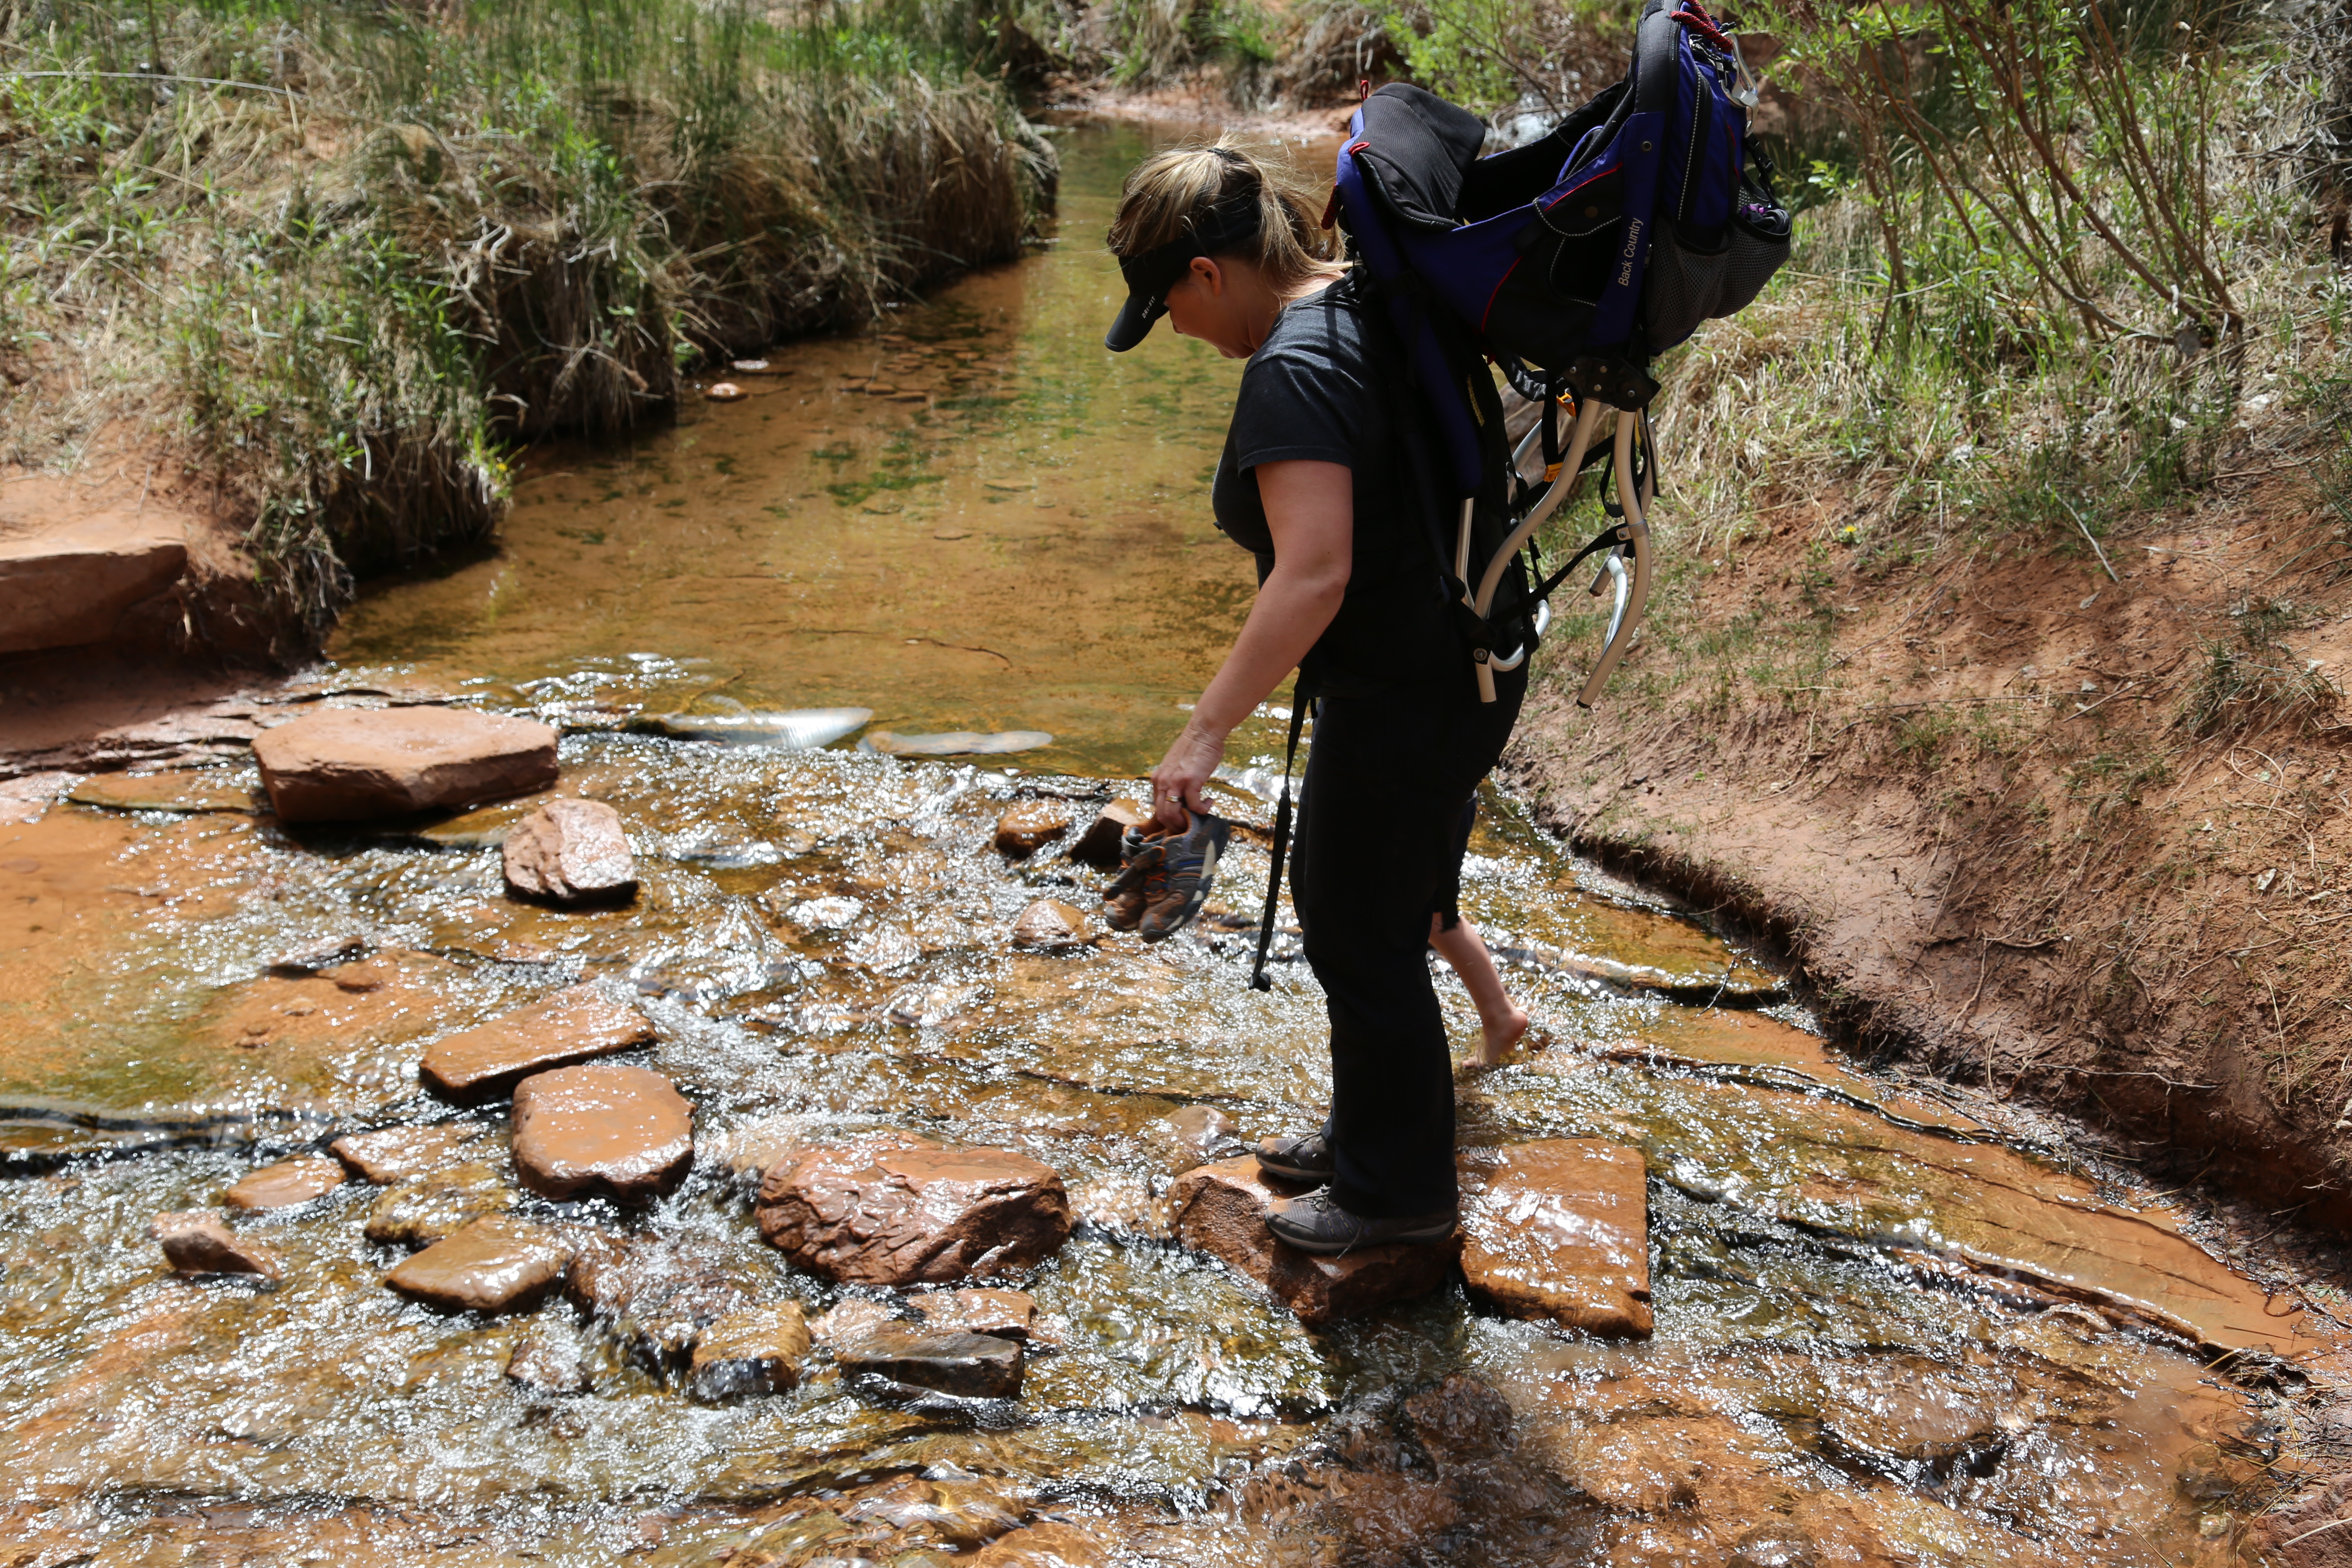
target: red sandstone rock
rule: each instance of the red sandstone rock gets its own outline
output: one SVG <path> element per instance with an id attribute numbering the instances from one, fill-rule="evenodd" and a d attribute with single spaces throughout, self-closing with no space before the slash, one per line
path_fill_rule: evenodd
<path id="1" fill-rule="evenodd" d="M 877 1325 L 862 1335 L 835 1343 L 835 1360 L 844 1372 L 877 1376 L 902 1385 L 968 1397 L 1005 1398 L 1018 1396 L 1024 1378 L 1025 1356 L 1020 1342 L 992 1336 L 892 1322 Z"/>
<path id="2" fill-rule="evenodd" d="M 1069 851 L 1070 858 L 1101 869 L 1109 869 L 1120 864 L 1122 837 L 1128 829 L 1149 821 L 1150 814 L 1139 803 L 1122 797 L 1106 805 Z"/>
<path id="3" fill-rule="evenodd" d="M 635 892 L 638 881 L 632 854 L 617 813 L 610 805 L 595 801 L 565 798 L 550 801 L 509 830 L 502 846 L 504 878 L 511 892 L 563 905 L 623 900 Z"/>
<path id="4" fill-rule="evenodd" d="M 357 1176 L 377 1185 L 384 1185 L 456 1163 L 456 1153 L 473 1130 L 463 1123 L 394 1127 L 337 1138 L 329 1150 Z"/>
<path id="5" fill-rule="evenodd" d="M 1462 1152 L 1459 1162 L 1464 1196 L 1461 1263 L 1469 1289 L 1512 1317 L 1543 1318 L 1607 1338 L 1647 1337 L 1654 1329 L 1647 1268 L 1645 1163 L 1639 1151 L 1594 1140 L 1567 1139 Z"/>
<path id="6" fill-rule="evenodd" d="M 1029 801 L 1015 805 L 1003 813 L 997 823 L 993 837 L 994 848 L 1016 858 L 1025 857 L 1067 832 L 1072 821 L 1068 809 L 1055 801 Z"/>
<path id="7" fill-rule="evenodd" d="M 506 1218 L 485 1218 L 472 1223 L 413 1256 L 385 1276 L 385 1284 L 403 1294 L 437 1308 L 497 1313 L 524 1309 L 535 1303 L 562 1274 L 571 1249 L 561 1237 L 544 1227 Z"/>
<path id="8" fill-rule="evenodd" d="M 1058 900 L 1042 900 L 1031 904 L 1019 917 L 1013 928 L 1013 939 L 1014 946 L 1041 951 L 1062 951 L 1086 945 L 1091 931 L 1086 916 L 1075 907 Z"/>
<path id="9" fill-rule="evenodd" d="M 643 1201 L 673 1189 L 689 1170 L 693 1153 L 691 1108 L 667 1078 L 645 1068 L 599 1063 L 549 1071 L 523 1079 L 515 1091 L 513 1148 L 516 1167 L 526 1188 L 558 1200 L 595 1191 L 625 1202 Z"/>
<path id="10" fill-rule="evenodd" d="M 689 1392 L 695 1399 L 715 1402 L 744 1395 L 782 1393 L 798 1385 L 801 1364 L 810 1348 L 811 1337 L 801 1305 L 790 1301 L 745 1309 L 720 1319 L 703 1330 L 694 1348 L 688 1381 Z"/>
<path id="11" fill-rule="evenodd" d="M 532 1073 L 566 1066 L 652 1042 L 653 1026 L 635 1007 L 617 1000 L 592 982 L 571 987 L 529 1007 L 501 1016 L 481 1026 L 436 1040 L 425 1050 L 420 1075 L 431 1089 L 457 1100 L 489 1098 Z"/>
<path id="12" fill-rule="evenodd" d="M 910 1297 L 908 1302 L 929 1328 L 963 1331 L 1025 1342 L 1032 1338 L 1036 1310 L 1034 1299 L 1025 1292 L 993 1288 L 920 1292 Z"/>
<path id="13" fill-rule="evenodd" d="M 67 522 L 0 516 L 0 654 L 81 646 L 107 639 L 127 608 L 167 590 L 181 576 L 186 562 L 185 519 L 159 511 L 143 514 L 118 510 L 94 513 Z"/>
<path id="14" fill-rule="evenodd" d="M 730 1254 L 706 1242 L 670 1237 L 627 1240 L 599 1235 L 583 1242 L 566 1271 L 565 1294 L 625 1348 L 666 1376 L 686 1370 L 695 1344 L 710 1325 L 757 1305 L 754 1289 L 730 1267 Z"/>
<path id="15" fill-rule="evenodd" d="M 1277 1194 L 1263 1182 L 1255 1157 L 1242 1157 L 1200 1167 L 1178 1178 L 1167 1195 L 1179 1242 L 1217 1257 L 1258 1283 L 1305 1321 L 1318 1326 L 1439 1288 L 1453 1271 L 1454 1249 L 1450 1245 L 1392 1245 L 1367 1247 L 1339 1257 L 1310 1255 L 1278 1241 L 1265 1225 L 1265 1206 Z"/>
<path id="16" fill-rule="evenodd" d="M 521 1387 L 540 1394 L 572 1394 L 587 1392 L 593 1384 L 592 1370 L 578 1332 L 568 1324 L 556 1323 L 544 1317 L 530 1323 L 516 1344 L 505 1368 L 507 1379 Z"/>
<path id="17" fill-rule="evenodd" d="M 219 1216 L 207 1211 L 175 1211 L 158 1215 L 151 1224 L 151 1233 L 159 1240 L 167 1261 L 179 1272 L 192 1274 L 236 1274 L 278 1279 L 283 1278 L 283 1266 L 273 1249 L 236 1237 Z"/>
<path id="18" fill-rule="evenodd" d="M 461 806 L 547 788 L 557 780 L 556 731 L 535 721 L 452 708 L 419 707 L 375 710 L 326 709 L 264 732 L 252 744 L 277 816 L 287 822 L 355 820 Z"/>
<path id="19" fill-rule="evenodd" d="M 812 1151 L 769 1172 L 759 1194 L 758 1216 L 763 1234 L 799 1266 L 837 1281 L 895 1286 L 954 1283 L 967 1277 L 1024 1268 L 1057 1250 L 1072 1229 L 1066 1194 L 1059 1173 L 1024 1155 L 993 1149 L 945 1149 L 900 1135 L 885 1134 L 840 1148 Z"/>
<path id="20" fill-rule="evenodd" d="M 505 1214 L 513 1207 L 519 1195 L 500 1170 L 483 1161 L 473 1161 L 436 1169 L 389 1187 L 379 1195 L 362 1228 L 366 1238 L 376 1243 L 422 1247 L 437 1242 L 479 1219 Z"/>
<path id="21" fill-rule="evenodd" d="M 1006 1533 L 988 1544 L 971 1560 L 971 1568 L 1106 1568 L 1113 1560 L 1112 1554 L 1096 1536 L 1073 1524 L 1044 1521 Z"/>
<path id="22" fill-rule="evenodd" d="M 322 1158 L 305 1158 L 282 1162 L 249 1173 L 227 1189 L 224 1201 L 232 1208 L 257 1211 L 291 1207 L 310 1202 L 343 1184 L 349 1176 L 340 1161 Z"/>

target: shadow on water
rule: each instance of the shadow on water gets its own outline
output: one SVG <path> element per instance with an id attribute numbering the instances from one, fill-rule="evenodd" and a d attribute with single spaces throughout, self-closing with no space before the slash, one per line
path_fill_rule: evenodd
<path id="1" fill-rule="evenodd" d="M 998 816 L 1017 803 L 1065 806 L 1078 829 L 1163 742 L 1245 604 L 1247 564 L 1209 531 L 1203 495 L 1234 371 L 1188 345 L 1110 363 L 1092 343 L 1115 288 L 1088 246 L 1137 132 L 1071 137 L 1066 249 L 965 284 L 875 338 L 792 348 L 755 395 L 619 450 L 541 450 L 498 557 L 374 594 L 351 622 L 328 684 L 436 686 L 566 721 L 562 792 L 609 803 L 627 826 L 641 880 L 633 903 L 569 912 L 506 897 L 498 844 L 526 804 L 381 829 L 285 834 L 229 769 L 154 809 L 65 805 L 1 834 L 0 1531 L 30 1563 L 979 1564 L 2126 1564 L 2238 1563 L 2281 1448 L 2281 1395 L 2320 1330 L 2195 1247 L 2190 1216 L 2050 1151 L 1958 1090 L 1865 1072 L 1828 1049 L 1752 958 L 1571 860 L 1507 797 L 1489 796 L 1464 893 L 1541 1028 L 1537 1049 L 1456 1079 L 1466 1145 L 1598 1139 L 1646 1166 L 1648 1340 L 1613 1341 L 1507 1314 L 1455 1277 L 1436 1291 L 1316 1331 L 1171 1231 L 1171 1183 L 1262 1134 L 1312 1126 L 1328 1093 L 1322 1003 L 1285 929 L 1270 993 L 1245 984 L 1267 863 L 1261 833 L 1238 838 L 1202 922 L 1157 948 L 1110 934 L 1056 953 L 1013 946 L 1013 924 L 1041 897 L 1092 909 L 1100 879 L 1055 845 L 1020 860 L 992 847 Z M 1022 1153 L 1059 1172 L 1078 1224 L 1066 1246 L 1012 1279 L 1037 1310 L 1019 1396 L 971 1404 L 883 1396 L 842 1368 L 854 1323 L 916 1311 L 908 1294 L 809 1273 L 761 1237 L 749 1193 L 784 1151 L 891 1131 Z M 507 1107 L 446 1103 L 417 1078 L 426 1044 L 587 980 L 642 1009 L 656 1038 L 618 1059 L 658 1068 L 693 1103 L 695 1162 L 680 1188 L 642 1208 L 538 1197 L 519 1182 Z M 419 1127 L 415 1164 L 234 1222 L 283 1263 L 276 1289 L 172 1276 L 148 1231 L 159 1210 L 209 1209 L 257 1166 L 360 1130 Z M 615 733 L 622 718 L 723 699 L 751 709 L 856 703 L 893 729 L 1039 727 L 1061 738 L 1012 769 Z M 587 1254 L 621 1244 L 629 1292 L 578 1285 L 510 1314 L 434 1310 L 383 1286 L 412 1247 L 484 1215 L 546 1227 Z M 801 1306 L 818 1331 L 793 1388 L 699 1400 L 682 1372 L 696 1302 Z M 1270 710 L 1241 732 L 1236 762 L 1271 758 L 1283 716 Z M 1466 1057 L 1476 1017 L 1442 973 L 1448 1026 Z M 1538 1205 L 1528 1235 L 1551 1246 L 1575 1225 Z M 1262 830 L 1265 801 L 1232 791 L 1223 807 Z"/>

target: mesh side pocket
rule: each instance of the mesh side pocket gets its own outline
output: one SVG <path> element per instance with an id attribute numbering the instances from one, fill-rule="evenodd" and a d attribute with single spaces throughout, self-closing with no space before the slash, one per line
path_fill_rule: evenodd
<path id="1" fill-rule="evenodd" d="M 1787 214 L 1769 208 L 1762 222 L 1750 219 L 1747 208 L 1736 213 L 1730 227 L 1728 253 L 1722 275 L 1719 295 L 1710 314 L 1718 317 L 1733 315 L 1752 301 L 1776 270 L 1789 258 L 1792 229 Z"/>
<path id="2" fill-rule="evenodd" d="M 1711 253 L 1685 247 L 1670 226 L 1660 229 L 1652 246 L 1643 283 L 1643 310 L 1649 347 L 1654 352 L 1672 347 L 1686 340 L 1703 321 L 1719 313 L 1717 308 L 1732 247 L 1727 245 Z"/>

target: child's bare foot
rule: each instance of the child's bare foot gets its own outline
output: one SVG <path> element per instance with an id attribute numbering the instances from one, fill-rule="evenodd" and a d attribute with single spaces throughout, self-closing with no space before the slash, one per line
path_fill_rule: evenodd
<path id="1" fill-rule="evenodd" d="M 1483 1066 L 1498 1066 L 1506 1061 L 1512 1051 L 1527 1035 L 1530 1025 L 1529 1016 L 1517 1005 L 1511 1005 L 1506 1018 L 1498 1025 L 1482 1024 L 1482 1046 L 1477 1060 Z"/>

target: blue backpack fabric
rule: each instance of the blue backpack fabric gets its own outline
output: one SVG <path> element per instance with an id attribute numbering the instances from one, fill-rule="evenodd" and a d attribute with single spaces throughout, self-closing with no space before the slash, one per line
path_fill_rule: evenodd
<path id="1" fill-rule="evenodd" d="M 1391 83 L 1364 99 L 1338 162 L 1333 210 L 1401 337 L 1423 406 L 1443 439 L 1445 489 L 1467 503 L 1462 527 L 1474 550 L 1438 537 L 1440 564 L 1478 658 L 1533 643 L 1536 608 L 1568 569 L 1543 582 L 1514 562 L 1495 604 L 1479 611 L 1455 567 L 1526 543 L 1543 491 L 1521 477 L 1504 437 L 1502 406 L 1487 363 L 1500 366 L 1515 388 L 1541 404 L 1547 485 L 1559 476 L 1559 409 L 1589 402 L 1620 410 L 1633 434 L 1628 464 L 1654 484 L 1654 456 L 1640 414 L 1656 391 L 1652 357 L 1685 341 L 1705 320 L 1731 315 L 1752 300 L 1790 253 L 1790 218 L 1770 188 L 1771 163 L 1747 135 L 1747 107 L 1755 96 L 1738 47 L 1696 0 L 1647 0 L 1627 75 L 1536 142 L 1481 158 L 1486 128 L 1480 119 L 1416 86 Z M 1601 459 L 1595 446 L 1575 466 Z"/>

